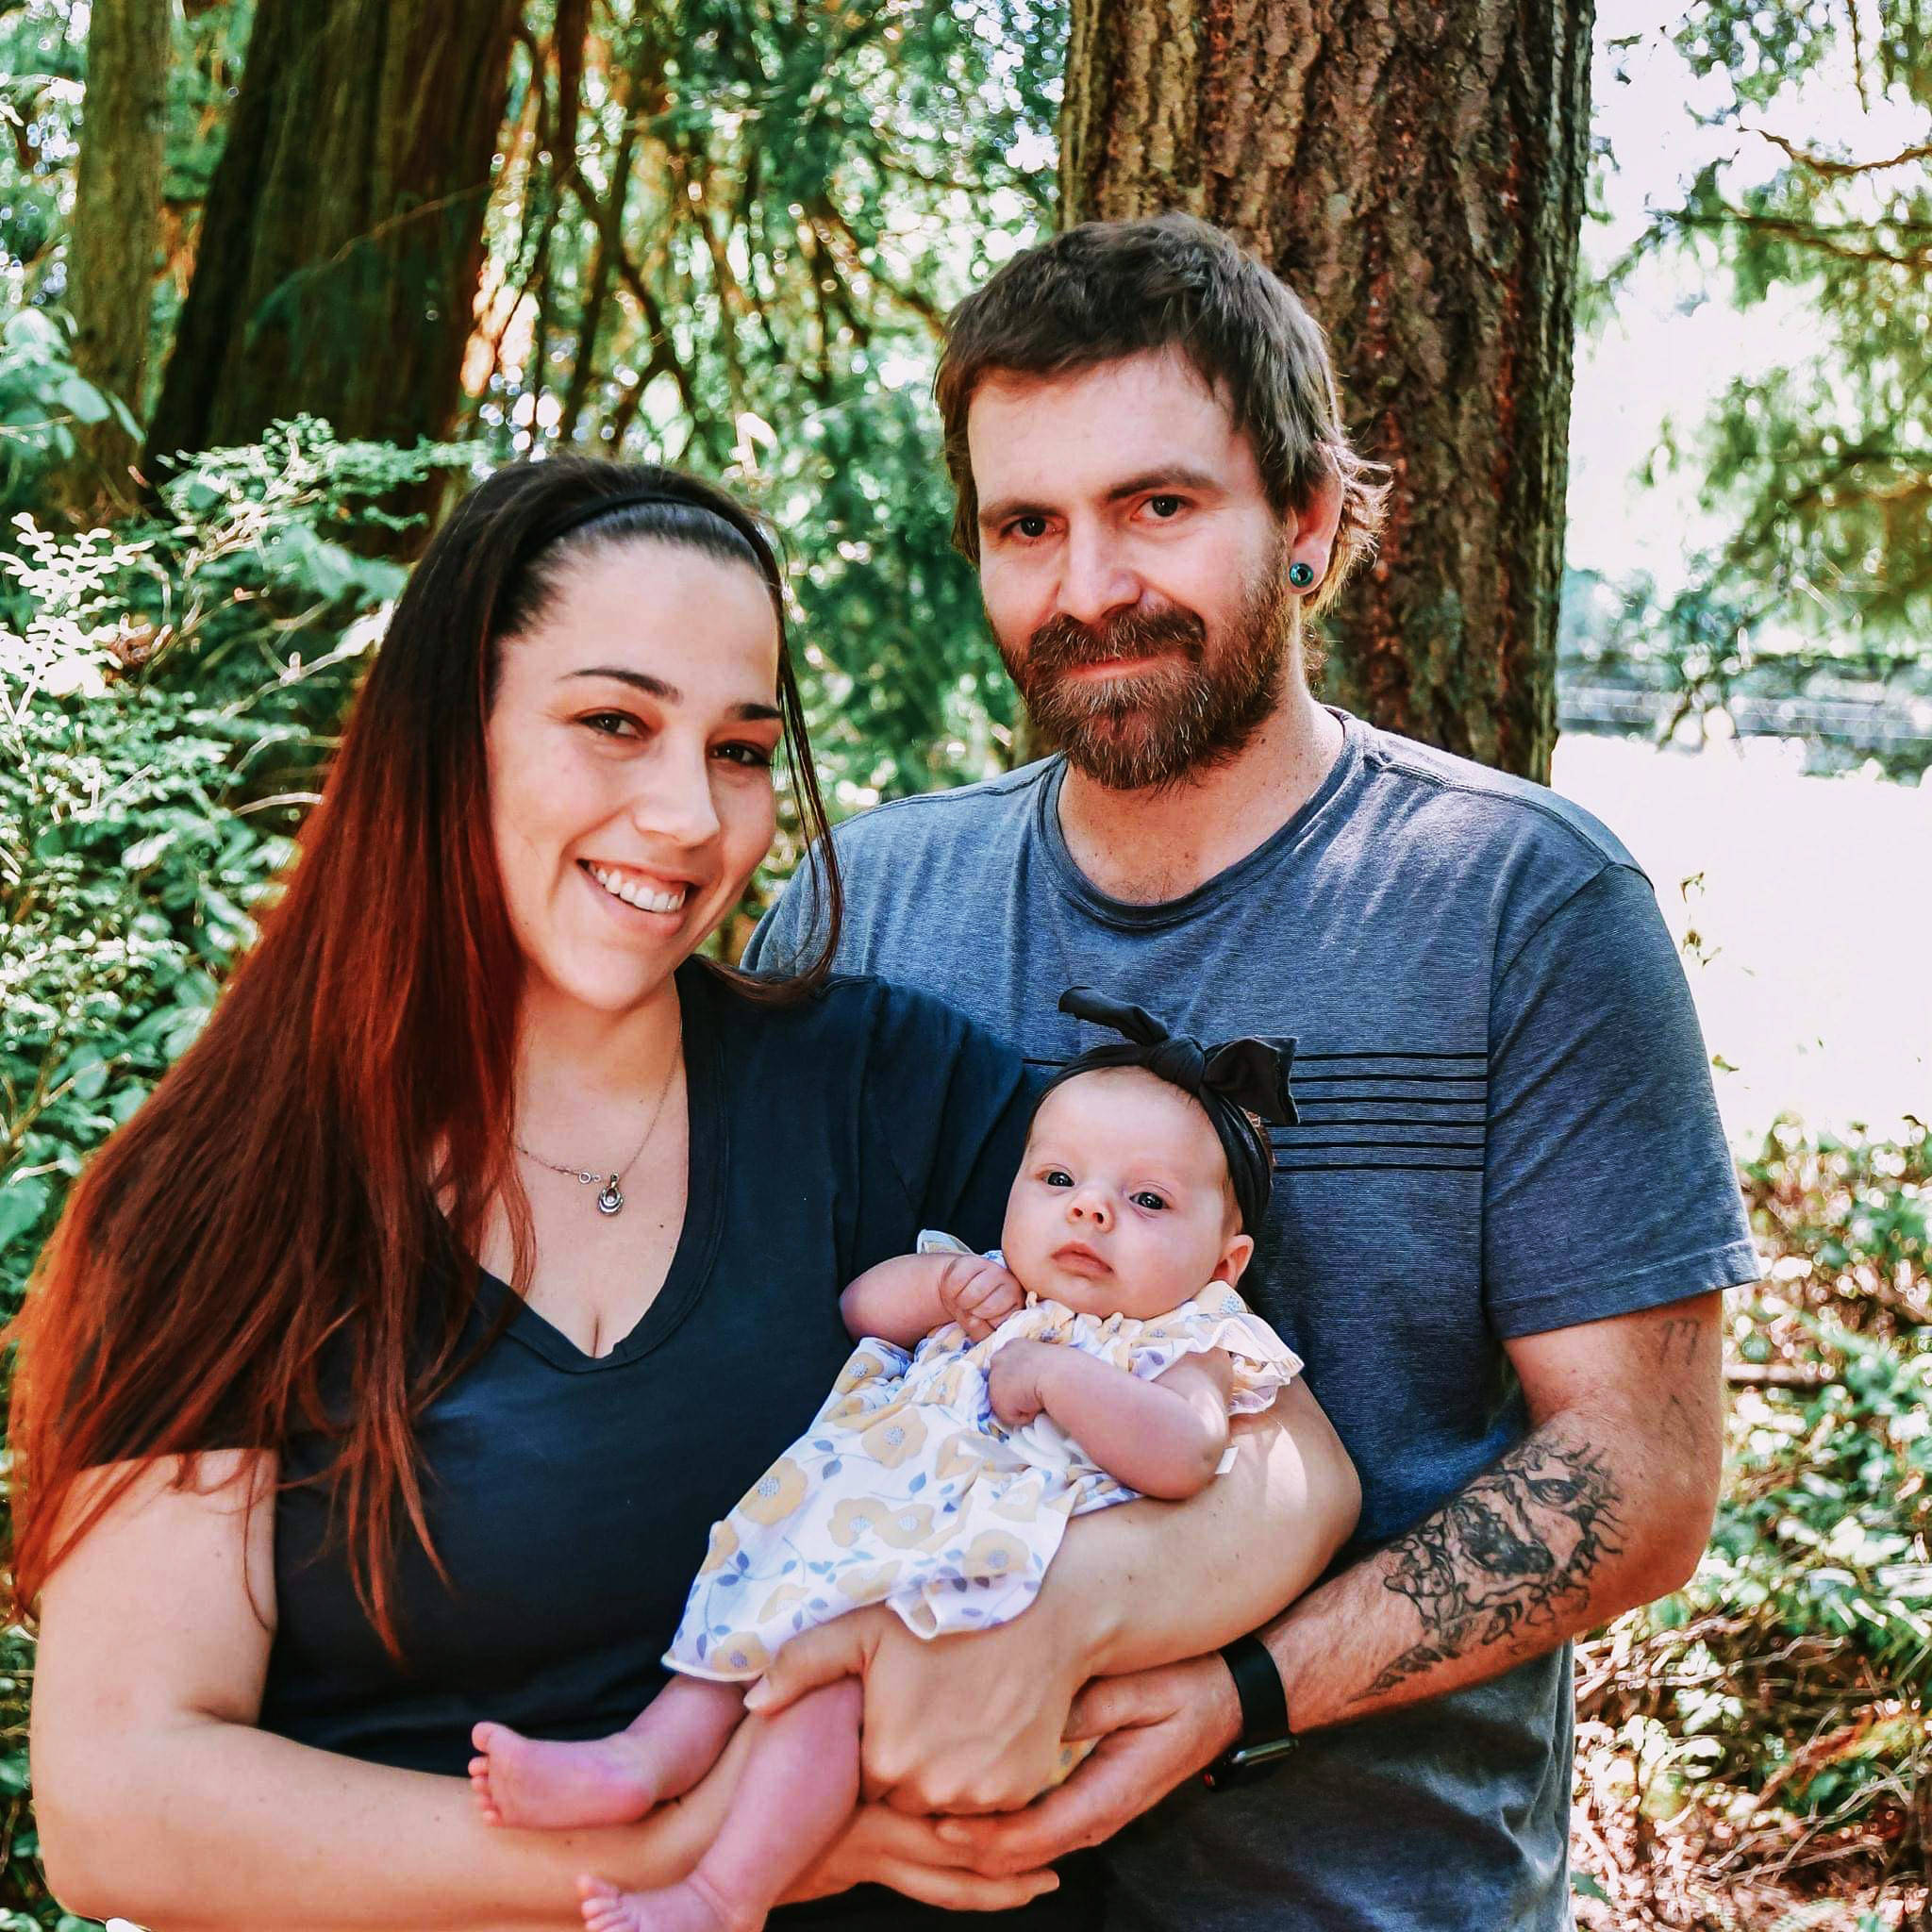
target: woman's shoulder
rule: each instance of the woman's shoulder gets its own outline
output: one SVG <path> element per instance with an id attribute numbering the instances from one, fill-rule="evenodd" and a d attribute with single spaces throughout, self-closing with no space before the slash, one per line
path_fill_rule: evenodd
<path id="1" fill-rule="evenodd" d="M 1018 1059 L 1017 1054 L 945 1000 L 924 990 L 867 974 L 833 973 L 804 997 L 780 1003 L 760 999 L 723 974 L 708 974 L 723 1024 L 731 1033 L 759 1044 L 770 1042 L 788 1052 L 806 1050 L 863 1058 L 880 1050 L 897 1055 L 911 1049 L 936 1059 L 973 1050 Z"/>

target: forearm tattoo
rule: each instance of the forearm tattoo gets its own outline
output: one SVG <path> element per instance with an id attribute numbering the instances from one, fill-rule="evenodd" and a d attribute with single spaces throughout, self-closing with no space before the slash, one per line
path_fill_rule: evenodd
<path id="1" fill-rule="evenodd" d="M 1565 1600 L 1588 1599 L 1594 1574 L 1605 1559 L 1622 1554 L 1616 1494 L 1606 1457 L 1589 1447 L 1534 1434 L 1424 1523 L 1389 1547 L 1383 1586 L 1411 1602 L 1424 1624 L 1424 1637 L 1390 1662 L 1355 1702 L 1364 1702 L 1441 1663 L 1503 1642 L 1530 1655 L 1538 1627 L 1553 1625 Z"/>

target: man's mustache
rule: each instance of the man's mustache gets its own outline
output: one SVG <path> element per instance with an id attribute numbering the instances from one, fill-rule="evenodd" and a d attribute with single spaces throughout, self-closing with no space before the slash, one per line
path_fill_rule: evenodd
<path id="1" fill-rule="evenodd" d="M 1079 668 L 1172 652 L 1198 664 L 1205 651 L 1205 624 L 1197 614 L 1178 608 L 1155 612 L 1123 611 L 1093 627 L 1063 615 L 1050 619 L 1034 632 L 1029 641 L 1024 667 L 1029 676 L 1050 675 Z"/>

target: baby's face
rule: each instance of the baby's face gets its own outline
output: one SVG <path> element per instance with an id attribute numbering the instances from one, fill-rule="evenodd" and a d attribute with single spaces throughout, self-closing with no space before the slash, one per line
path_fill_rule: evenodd
<path id="1" fill-rule="evenodd" d="M 1053 1091 L 1039 1109 L 1008 1205 L 1003 1240 L 1006 1265 L 1025 1288 L 1081 1312 L 1150 1318 L 1171 1311 L 1214 1279 L 1234 1282 L 1252 1249 L 1231 1203 L 1224 1154 L 1201 1107 L 1174 1086 L 1136 1068 L 1083 1074 Z"/>

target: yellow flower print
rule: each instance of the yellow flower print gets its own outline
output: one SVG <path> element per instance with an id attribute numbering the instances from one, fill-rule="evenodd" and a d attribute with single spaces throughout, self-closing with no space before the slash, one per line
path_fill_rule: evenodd
<path id="1" fill-rule="evenodd" d="M 829 1533 L 841 1547 L 850 1548 L 861 1538 L 875 1537 L 893 1547 L 910 1548 L 932 1533 L 932 1510 L 927 1505 L 895 1504 L 876 1496 L 842 1499 L 835 1507 Z"/>
<path id="2" fill-rule="evenodd" d="M 919 1450 L 925 1441 L 926 1428 L 917 1413 L 897 1403 L 880 1412 L 878 1419 L 861 1439 L 862 1448 L 878 1463 L 887 1467 L 896 1467 Z"/>
<path id="3" fill-rule="evenodd" d="M 756 1522 L 769 1526 L 777 1524 L 795 1510 L 803 1500 L 807 1490 L 807 1480 L 804 1471 L 789 1457 L 781 1457 L 741 1499 L 739 1507 Z"/>
<path id="4" fill-rule="evenodd" d="M 862 1605 L 879 1602 L 887 1595 L 903 1566 L 900 1560 L 894 1559 L 877 1565 L 857 1566 L 839 1574 L 835 1579 L 839 1591 L 854 1603 Z"/>
<path id="5" fill-rule="evenodd" d="M 736 1676 L 754 1677 L 761 1674 L 770 1665 L 770 1653 L 758 1636 L 748 1633 L 735 1633 L 716 1641 L 708 1651 L 706 1661 L 714 1670 Z"/>
<path id="6" fill-rule="evenodd" d="M 941 1480 L 947 1480 L 983 1468 L 990 1459 L 990 1452 L 982 1438 L 973 1431 L 959 1431 L 948 1439 L 938 1451 L 936 1460 L 937 1473 Z"/>
<path id="7" fill-rule="evenodd" d="M 875 1525 L 876 1534 L 887 1543 L 897 1548 L 909 1548 L 928 1541 L 935 1535 L 931 1507 L 915 1504 L 900 1504 Z"/>
<path id="8" fill-rule="evenodd" d="M 845 1393 L 885 1374 L 886 1364 L 876 1352 L 862 1347 L 850 1357 L 834 1385 L 834 1392 Z"/>
<path id="9" fill-rule="evenodd" d="M 780 1615 L 794 1604 L 805 1600 L 809 1593 L 798 1584 L 787 1582 L 779 1585 L 767 1599 L 758 1612 L 758 1622 L 762 1624 Z"/>
<path id="10" fill-rule="evenodd" d="M 997 1579 L 1024 1574 L 1028 1564 L 1028 1550 L 1020 1540 L 1005 1532 L 986 1531 L 975 1538 L 965 1553 L 962 1563 L 963 1574 L 973 1579 Z"/>
<path id="11" fill-rule="evenodd" d="M 1039 1519 L 1044 1479 L 1035 1472 L 1019 1482 L 1004 1487 L 991 1505 L 994 1512 L 1011 1521 L 1029 1524 Z"/>
<path id="12" fill-rule="evenodd" d="M 825 1420 L 835 1426 L 847 1430 L 868 1429 L 882 1411 L 882 1407 L 868 1401 L 866 1391 L 860 1390 L 848 1394 L 825 1412 Z"/>
<path id="13" fill-rule="evenodd" d="M 698 1573 L 699 1576 L 710 1574 L 724 1568 L 737 1554 L 740 1548 L 740 1539 L 728 1520 L 715 1524 L 711 1530 L 707 1554 Z"/>

